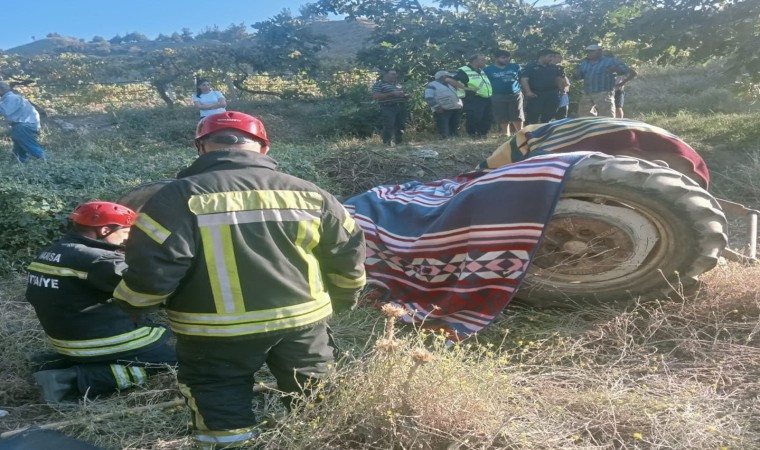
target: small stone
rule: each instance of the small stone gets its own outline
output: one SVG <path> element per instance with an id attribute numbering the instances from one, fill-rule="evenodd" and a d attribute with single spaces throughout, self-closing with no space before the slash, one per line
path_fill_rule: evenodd
<path id="1" fill-rule="evenodd" d="M 433 158 L 437 158 L 439 155 L 437 151 L 430 149 L 420 149 L 414 153 L 414 155 L 420 158 L 426 159 Z"/>

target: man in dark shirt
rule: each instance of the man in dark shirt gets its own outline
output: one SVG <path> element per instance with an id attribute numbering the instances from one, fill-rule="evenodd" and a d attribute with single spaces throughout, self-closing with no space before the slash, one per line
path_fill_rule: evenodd
<path id="1" fill-rule="evenodd" d="M 385 146 L 391 146 L 392 138 L 396 145 L 402 144 L 407 112 L 406 111 L 406 102 L 408 94 L 404 93 L 401 85 L 397 80 L 397 72 L 392 69 L 388 69 L 381 72 L 381 79 L 376 82 L 372 88 L 372 94 L 373 98 L 380 106 L 382 125 L 382 139 Z"/>
<path id="2" fill-rule="evenodd" d="M 559 106 L 560 94 L 567 86 L 567 80 L 563 68 L 551 63 L 555 50 L 545 49 L 539 52 L 537 62 L 526 65 L 520 77 L 520 81 L 526 100 L 526 124 L 547 123 L 553 119 Z"/>

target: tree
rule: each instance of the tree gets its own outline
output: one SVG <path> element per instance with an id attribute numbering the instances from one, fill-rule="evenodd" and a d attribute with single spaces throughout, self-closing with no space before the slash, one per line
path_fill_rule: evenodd
<path id="1" fill-rule="evenodd" d="M 695 62 L 703 62 L 719 57 L 725 57 L 728 63 L 727 72 L 739 76 L 746 75 L 760 82 L 760 2 L 755 0 L 568 0 L 569 5 L 576 11 L 579 17 L 595 17 L 597 25 L 596 36 L 601 37 L 612 35 L 615 41 L 632 41 L 638 44 L 641 58 L 654 59 L 663 63 L 679 59 Z"/>
<path id="2" fill-rule="evenodd" d="M 204 29 L 196 36 L 195 40 L 222 40 L 224 34 L 220 30 L 218 26 L 214 25 L 213 27 L 209 28 L 208 27 Z"/>
<path id="3" fill-rule="evenodd" d="M 181 31 L 181 37 L 183 42 L 191 42 L 195 39 L 193 39 L 193 34 L 190 30 L 189 28 L 183 28 Z"/>
<path id="4" fill-rule="evenodd" d="M 149 40 L 144 34 L 137 32 L 131 32 L 124 36 L 123 43 L 139 43 L 146 42 Z"/>
<path id="5" fill-rule="evenodd" d="M 247 26 L 243 23 L 241 23 L 236 25 L 232 23 L 228 28 L 224 30 L 223 35 L 224 40 L 231 41 L 239 40 L 248 38 L 250 35 L 247 30 L 248 30 Z"/>
<path id="6" fill-rule="evenodd" d="M 545 47 L 565 48 L 579 33 L 579 25 L 572 22 L 567 14 L 559 8 L 538 8 L 521 0 L 438 0 L 438 6 L 425 6 L 418 0 L 379 1 L 369 0 L 321 0 L 304 10 L 311 15 L 344 14 L 349 20 L 361 17 L 369 19 L 377 25 L 371 38 L 371 44 L 359 53 L 358 60 L 369 67 L 395 67 L 410 77 L 423 80 L 442 68 L 453 68 L 464 64 L 469 56 L 475 53 L 489 53 L 500 48 L 512 50 L 522 60 L 531 59 L 538 49 Z"/>

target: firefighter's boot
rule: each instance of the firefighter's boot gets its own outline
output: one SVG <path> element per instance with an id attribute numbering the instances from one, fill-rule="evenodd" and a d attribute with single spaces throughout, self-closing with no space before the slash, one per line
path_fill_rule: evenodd
<path id="1" fill-rule="evenodd" d="M 69 368 L 65 369 L 49 370 L 38 371 L 33 374 L 35 381 L 39 387 L 44 401 L 48 403 L 61 403 L 68 397 L 78 391 L 77 386 L 77 372 L 76 368 Z"/>

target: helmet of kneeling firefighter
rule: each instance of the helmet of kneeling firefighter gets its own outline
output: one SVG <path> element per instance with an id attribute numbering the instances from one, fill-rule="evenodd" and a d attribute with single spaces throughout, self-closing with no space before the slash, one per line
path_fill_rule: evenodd
<path id="1" fill-rule="evenodd" d="M 195 144 L 197 148 L 202 141 L 207 139 L 213 142 L 221 144 L 237 144 L 245 142 L 232 135 L 222 135 L 215 139 L 214 134 L 220 131 L 227 130 L 236 130 L 258 141 L 261 145 L 261 153 L 266 154 L 269 149 L 269 142 L 264 125 L 258 118 L 244 113 L 233 111 L 227 111 L 207 116 L 202 119 L 197 126 L 195 138 Z"/>
<path id="2" fill-rule="evenodd" d="M 93 227 L 106 226 L 131 227 L 136 219 L 137 215 L 134 211 L 127 207 L 116 203 L 103 201 L 94 201 L 81 204 L 71 213 L 70 218 L 73 222 L 80 225 Z"/>

